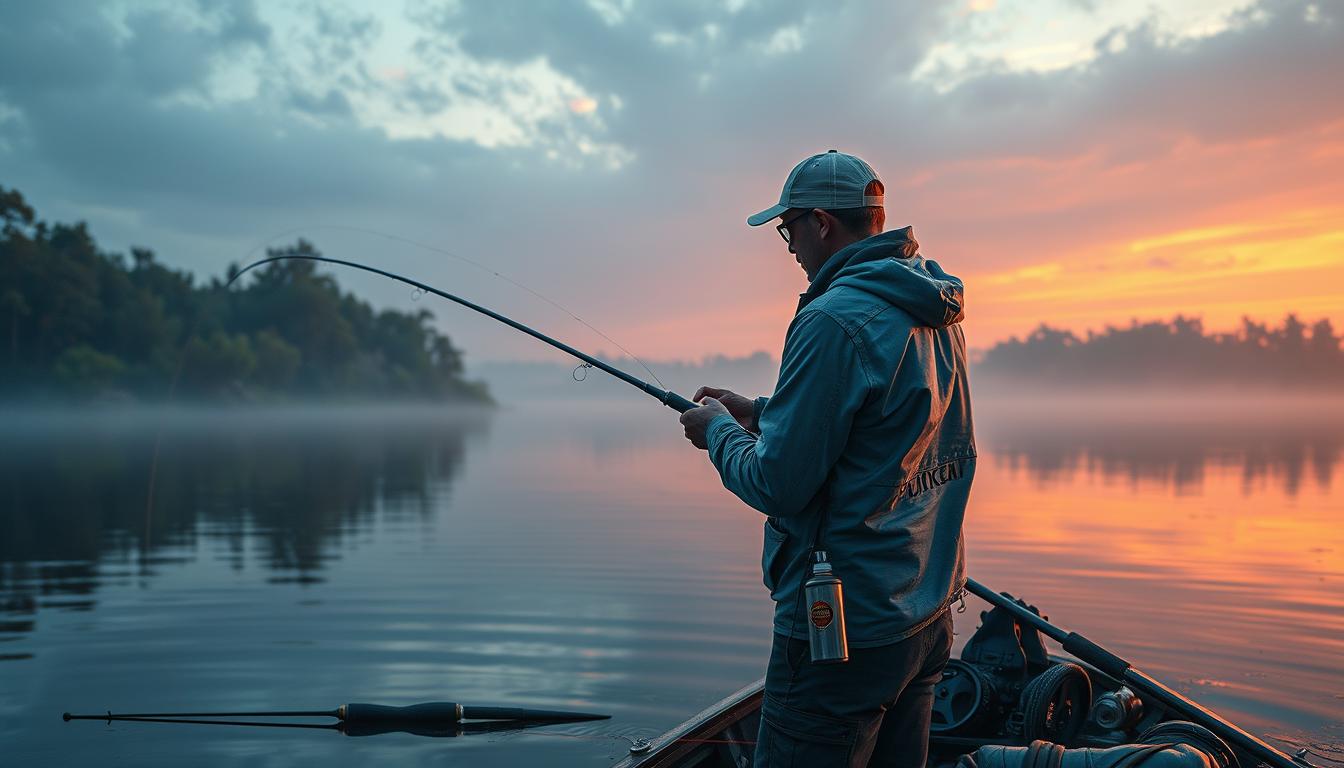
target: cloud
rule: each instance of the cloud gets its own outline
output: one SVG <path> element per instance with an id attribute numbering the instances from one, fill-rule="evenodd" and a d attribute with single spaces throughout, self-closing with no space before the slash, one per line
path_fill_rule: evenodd
<path id="1" fill-rule="evenodd" d="M 303 222 L 336 220 L 402 231 L 461 250 L 581 306 L 605 327 L 626 326 L 666 355 L 776 348 L 801 279 L 778 241 L 742 226 L 742 218 L 775 199 L 788 168 L 807 154 L 833 147 L 865 156 L 887 180 L 890 221 L 915 224 L 928 250 L 952 270 L 990 276 L 1052 264 L 1112 264 L 1096 255 L 1112 244 L 1217 226 L 1260 205 L 1308 209 L 1321 199 L 1344 200 L 1344 101 L 1334 74 L 1344 70 L 1344 26 L 1339 3 L 1265 2 L 1231 17 L 1214 33 L 1180 36 L 1143 15 L 1081 37 L 1084 59 L 1046 71 L 1026 71 L 1003 59 L 976 60 L 942 91 L 918 75 L 936 50 L 958 51 L 968 3 L 876 3 L 823 9 L 802 0 L 765 3 L 498 0 L 411 4 L 411 14 L 347 10 L 327 3 L 304 15 L 226 3 L 139 5 L 127 13 L 88 13 L 67 4 L 17 4 L 0 29 L 0 183 L 28 192 L 47 215 L 88 216 L 109 242 L 180 243 L 179 262 L 216 273 L 241 242 Z M 739 307 L 750 309 L 750 333 L 716 331 Z M 1011 10 L 999 5 L 973 18 L 1002 17 Z"/>
<path id="2" fill-rule="evenodd" d="M 1209 143 L 1262 137 L 1344 117 L 1344 96 L 1332 85 L 1344 67 L 1340 7 L 1337 3 L 1329 14 L 1308 3 L 1266 3 L 1236 16 L 1231 27 L 1218 35 L 1191 40 L 1169 38 L 1150 21 L 1112 30 L 1098 40 L 1094 59 L 1082 66 L 1051 73 L 993 71 L 969 80 L 937 101 L 931 124 L 956 131 L 942 145 L 960 152 L 979 147 L 986 153 L 1063 154 L 1097 146 L 1099 137 L 1119 145 L 1141 143 L 1141 152 L 1151 155 L 1187 138 Z M 1116 51 L 1107 42 L 1119 35 L 1127 42 Z M 992 132 L 994 141 L 984 142 L 985 132 Z"/>
<path id="3" fill-rule="evenodd" d="M 797 24 L 777 29 L 764 44 L 761 48 L 762 52 L 770 56 L 795 53 L 803 49 L 804 40 L 801 28 Z"/>

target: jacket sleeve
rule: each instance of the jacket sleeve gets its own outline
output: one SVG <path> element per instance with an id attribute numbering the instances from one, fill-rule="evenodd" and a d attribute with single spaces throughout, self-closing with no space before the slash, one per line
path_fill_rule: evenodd
<path id="1" fill-rule="evenodd" d="M 760 435 L 751 434 L 726 415 L 715 418 L 709 426 L 707 440 L 710 458 L 720 474 L 724 486 L 750 506 L 770 516 L 786 517 L 800 513 L 819 489 L 847 443 L 852 421 L 867 394 L 867 377 L 853 341 L 831 316 L 820 310 L 797 315 L 789 331 L 783 351 L 779 378 L 773 396 L 767 400 L 759 415 Z"/>
<path id="2" fill-rule="evenodd" d="M 752 426 L 751 431 L 758 435 L 760 434 L 759 423 L 760 425 L 760 416 L 762 411 L 769 399 L 767 396 L 758 397 L 753 400 L 753 411 L 751 420 Z"/>

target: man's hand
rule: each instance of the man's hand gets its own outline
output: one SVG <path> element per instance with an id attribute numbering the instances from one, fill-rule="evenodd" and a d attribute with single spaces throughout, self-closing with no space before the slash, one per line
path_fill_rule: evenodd
<path id="1" fill-rule="evenodd" d="M 696 392 L 692 400 L 698 402 L 705 397 L 717 399 L 728 411 L 741 426 L 751 432 L 757 432 L 757 426 L 754 420 L 754 401 L 730 390 L 706 386 L 702 386 Z"/>
<path id="2" fill-rule="evenodd" d="M 696 448 L 707 450 L 707 443 L 706 434 L 709 423 L 720 414 L 732 414 L 720 401 L 712 397 L 705 397 L 701 406 L 684 412 L 679 419 L 684 428 L 685 435 Z"/>

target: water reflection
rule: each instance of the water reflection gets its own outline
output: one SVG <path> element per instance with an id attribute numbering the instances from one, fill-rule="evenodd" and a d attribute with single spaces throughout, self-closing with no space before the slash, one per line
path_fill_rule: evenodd
<path id="1" fill-rule="evenodd" d="M 32 763 L 89 762 L 116 748 L 143 764 L 175 765 L 188 750 L 205 764 L 236 764 L 242 756 L 273 754 L 279 744 L 331 765 L 440 762 L 445 746 L 398 739 L 334 740 L 195 731 L 63 730 L 54 715 L 75 705 L 181 709 L 210 701 L 218 710 L 328 705 L 353 697 L 402 704 L 439 699 L 604 711 L 615 718 L 591 729 L 457 740 L 446 747 L 464 764 L 592 764 L 621 756 L 630 738 L 657 734 L 763 672 L 772 613 L 758 573 L 761 519 L 724 490 L 702 454 L 687 447 L 673 412 L 639 401 L 505 410 L 491 417 L 314 413 L 230 421 L 184 418 L 162 436 L 152 510 L 146 496 L 155 430 L 118 422 L 6 423 L 0 448 L 0 693 L 0 739 Z M 1343 463 L 1340 428 L 1310 419 L 1121 415 L 1102 407 L 1068 415 L 976 402 L 982 458 L 965 530 L 971 574 L 989 586 L 1020 593 L 1067 627 L 1083 632 L 1256 731 L 1332 734 L 1344 681 L 1338 660 L 1344 652 L 1344 534 L 1334 480 Z M 958 619 L 960 638 L 973 630 L 974 609 Z"/>
<path id="2" fill-rule="evenodd" d="M 1327 492 L 1344 453 L 1344 405 L 1327 406 L 1318 411 L 1295 409 L 1278 411 L 1252 410 L 1247 405 L 1229 409 L 1188 410 L 1173 406 L 1151 409 L 1126 408 L 1050 409 L 1039 404 L 991 402 L 977 412 L 981 447 L 1001 457 L 1011 469 L 1024 471 L 1040 483 L 1068 482 L 1081 473 L 1170 488 L 1181 495 L 1199 491 L 1211 470 L 1233 468 L 1240 474 L 1241 491 L 1248 493 L 1281 491 L 1295 497 L 1307 483 Z"/>
<path id="3" fill-rule="evenodd" d="M 222 561 L 236 572 L 252 563 L 271 573 L 268 583 L 320 583 L 328 563 L 339 558 L 343 540 L 384 520 L 430 517 L 431 495 L 447 493 L 463 462 L 469 441 L 487 433 L 489 412 L 385 408 L 358 411 L 281 409 L 243 412 L 146 411 L 125 413 L 6 414 L 7 427 L 0 442 L 0 606 L 0 641 L 31 633 L 39 610 L 92 610 L 99 583 L 118 578 L 152 580 L 163 567 L 195 562 L 198 542 L 215 542 L 223 547 Z"/>
<path id="4" fill-rule="evenodd" d="M 1344 504 L 1332 488 L 1344 464 L 1344 414 L 1339 410 L 1268 412 L 1252 408 L 1188 410 L 1178 408 L 1110 410 L 1104 407 L 1063 412 L 1036 408 L 980 408 L 978 426 L 984 459 L 967 521 L 968 557 L 978 579 L 1030 596 L 1074 627 L 1175 682 L 1178 688 L 1250 727 L 1291 733 L 1288 723 L 1317 732 L 1338 726 L 1339 697 L 1344 680 L 1338 661 L 1344 653 L 1344 530 Z"/>

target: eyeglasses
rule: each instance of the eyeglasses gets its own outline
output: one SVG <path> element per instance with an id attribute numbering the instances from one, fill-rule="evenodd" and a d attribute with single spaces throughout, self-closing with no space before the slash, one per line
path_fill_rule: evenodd
<path id="1" fill-rule="evenodd" d="M 810 209 L 804 210 L 786 221 L 782 221 L 776 228 L 780 235 L 786 243 L 791 243 L 791 236 L 787 226 L 802 218 L 812 211 Z"/>

